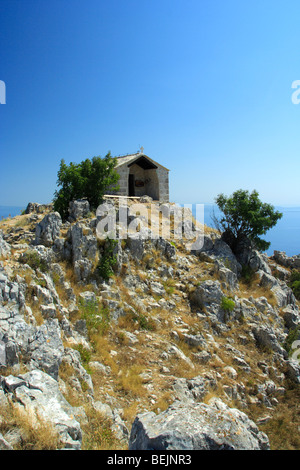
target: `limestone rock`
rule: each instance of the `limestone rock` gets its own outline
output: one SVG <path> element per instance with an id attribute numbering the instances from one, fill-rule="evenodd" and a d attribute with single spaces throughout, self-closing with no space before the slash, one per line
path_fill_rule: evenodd
<path id="1" fill-rule="evenodd" d="M 80 199 L 82 200 L 77 200 L 69 202 L 69 221 L 72 222 L 76 221 L 80 218 L 87 217 L 90 211 L 90 206 L 88 201 L 84 199 Z"/>
<path id="2" fill-rule="evenodd" d="M 299 384 L 300 384 L 300 368 L 299 361 L 297 361 L 292 359 L 287 361 L 287 375 L 294 383 Z"/>
<path id="3" fill-rule="evenodd" d="M 203 282 L 197 286 L 195 290 L 191 296 L 191 301 L 197 306 L 201 307 L 212 304 L 220 304 L 223 294 L 219 281 L 208 280 Z"/>
<path id="4" fill-rule="evenodd" d="M 129 441 L 129 450 L 269 450 L 270 446 L 267 436 L 259 431 L 255 423 L 248 418 L 246 414 L 236 409 L 230 408 L 220 400 L 215 399 L 208 404 L 200 403 L 191 404 L 175 403 L 166 410 L 158 415 L 152 412 L 143 413 L 137 416 L 133 424 Z"/>
<path id="5" fill-rule="evenodd" d="M 293 269 L 300 269 L 300 255 L 292 256 L 293 257 L 288 257 L 285 252 L 275 250 L 273 255 L 273 259 L 279 264 L 286 267 Z"/>
<path id="6" fill-rule="evenodd" d="M 62 220 L 60 214 L 57 212 L 52 212 L 47 214 L 39 224 L 37 224 L 35 234 L 35 245 L 39 245 L 52 246 L 56 238 L 59 237 L 61 225 L 62 225 Z"/>
<path id="7" fill-rule="evenodd" d="M 216 259 L 214 267 L 216 274 L 217 274 L 220 281 L 225 283 L 225 287 L 232 291 L 238 288 L 238 279 L 236 274 L 230 269 L 226 267 L 223 263 Z"/>
<path id="8" fill-rule="evenodd" d="M 86 371 L 82 365 L 79 351 L 69 348 L 65 348 L 63 357 L 62 358 L 62 363 L 65 363 L 69 365 L 73 368 L 75 376 L 81 381 L 85 382 L 85 384 L 86 384 L 90 394 L 93 395 L 93 384 L 91 378 L 91 377 Z"/>
<path id="9" fill-rule="evenodd" d="M 10 255 L 11 251 L 11 247 L 10 247 L 9 243 L 6 242 L 3 237 L 3 232 L 4 231 L 0 230 L 0 257 L 6 258 Z"/>
<path id="10" fill-rule="evenodd" d="M 52 204 L 43 204 L 31 202 L 29 202 L 25 210 L 25 214 L 30 214 L 32 213 L 41 214 L 48 210 L 50 210 L 54 207 L 53 206 Z"/>
<path id="11" fill-rule="evenodd" d="M 300 324 L 300 315 L 298 307 L 293 305 L 288 305 L 282 310 L 284 322 L 288 329 L 293 329 L 297 328 Z"/>
<path id="12" fill-rule="evenodd" d="M 9 304 L 15 304 L 18 309 L 21 310 L 24 308 L 25 302 L 25 297 L 26 285 L 22 282 L 15 281 L 11 281 L 6 271 L 0 265 L 0 302 L 6 302 Z"/>
<path id="13" fill-rule="evenodd" d="M 57 381 L 58 377 L 58 373 L 60 364 L 61 363 L 64 351 L 58 320 L 56 319 L 48 319 L 41 326 L 37 327 L 33 336 L 29 341 L 29 348 L 28 353 L 30 357 L 30 361 L 29 365 L 32 370 L 37 368 L 43 370 Z"/>
<path id="14" fill-rule="evenodd" d="M 252 332 L 259 347 L 265 347 L 271 350 L 280 354 L 285 358 L 287 358 L 287 354 L 280 344 L 273 329 L 268 326 L 255 325 L 252 329 Z M 284 338 L 281 338 L 281 339 L 283 343 Z"/>
<path id="15" fill-rule="evenodd" d="M 40 416 L 55 427 L 65 448 L 79 450 L 81 447 L 82 434 L 79 422 L 74 417 L 74 410 L 65 399 L 59 390 L 58 382 L 47 374 L 39 370 L 33 370 L 16 378 L 10 376 L 1 378 L 1 383 L 3 391 L 10 396 L 13 401 L 23 406 L 27 412 L 36 417 Z"/>
<path id="16" fill-rule="evenodd" d="M 17 366 L 19 363 L 19 359 L 20 355 L 27 357 L 29 350 L 29 342 L 35 330 L 33 326 L 26 323 L 23 317 L 16 306 L 6 307 L 8 306 L 0 306 L 0 339 L 5 350 L 5 359 L 6 365 L 10 367 Z"/>

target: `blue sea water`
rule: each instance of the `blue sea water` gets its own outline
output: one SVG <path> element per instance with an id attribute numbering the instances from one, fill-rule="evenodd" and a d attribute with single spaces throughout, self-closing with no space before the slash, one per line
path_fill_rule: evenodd
<path id="1" fill-rule="evenodd" d="M 18 215 L 22 214 L 20 213 L 26 208 L 22 206 L 0 206 L 0 220 L 4 219 L 2 218 L 14 217 L 17 215 Z"/>
<path id="2" fill-rule="evenodd" d="M 272 244 L 266 253 L 269 256 L 273 255 L 274 250 L 282 251 L 286 252 L 287 256 L 292 256 L 300 254 L 300 207 L 286 207 L 276 206 L 275 209 L 283 213 L 283 217 L 277 222 L 276 226 L 269 230 L 262 238 Z M 217 206 L 210 204 L 204 204 L 204 223 L 210 227 L 214 227 L 212 216 L 214 212 L 217 217 L 221 214 Z"/>

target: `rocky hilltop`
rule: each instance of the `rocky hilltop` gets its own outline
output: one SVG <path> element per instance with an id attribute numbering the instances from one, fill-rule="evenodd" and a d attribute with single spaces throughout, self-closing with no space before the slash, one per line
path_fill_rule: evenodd
<path id="1" fill-rule="evenodd" d="M 162 230 L 174 212 L 182 210 L 173 204 L 162 204 L 162 217 L 149 223 L 146 218 L 132 209 L 133 199 L 126 207 L 126 216 L 137 230 L 126 238 L 111 241 L 99 239 L 96 230 L 102 214 L 91 214 L 87 200 L 70 203 L 69 219 L 65 221 L 48 205 L 29 203 L 24 214 L 0 222 L 0 449 L 154 449 L 159 450 L 186 449 L 299 449 L 299 397 L 300 367 L 293 346 L 300 337 L 300 318 L 298 304 L 289 285 L 291 270 L 300 268 L 300 257 L 288 258 L 283 252 L 275 252 L 271 258 L 247 247 L 237 258 L 216 231 L 192 222 L 190 228 L 204 234 L 204 242 L 200 249 L 193 249 L 188 242 L 188 225 L 180 238 L 165 238 Z M 156 203 L 146 198 L 141 201 L 147 211 Z M 114 206 L 112 197 L 105 202 Z M 171 223 L 171 235 L 177 230 Z"/>

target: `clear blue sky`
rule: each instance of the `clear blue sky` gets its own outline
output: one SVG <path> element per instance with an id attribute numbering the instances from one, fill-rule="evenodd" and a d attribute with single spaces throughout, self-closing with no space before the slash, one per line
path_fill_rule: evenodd
<path id="1" fill-rule="evenodd" d="M 237 189 L 256 189 L 265 203 L 300 205 L 300 106 L 292 103 L 292 81 L 300 79 L 300 1 L 231 0 L 0 0 L 0 79 L 6 83 L 6 105 L 0 105 L 0 205 L 26 205 L 28 201 L 51 202 L 55 188 L 60 159 L 77 162 L 98 155 L 103 156 L 110 150 L 113 155 L 135 152 L 143 145 L 146 154 L 170 169 L 170 197 L 173 202 L 192 203 L 212 202 L 218 193 L 230 194 Z"/>

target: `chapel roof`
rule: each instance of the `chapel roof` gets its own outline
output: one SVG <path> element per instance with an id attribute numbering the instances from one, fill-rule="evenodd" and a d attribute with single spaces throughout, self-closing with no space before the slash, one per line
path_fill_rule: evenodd
<path id="1" fill-rule="evenodd" d="M 153 164 L 152 168 L 156 168 L 156 165 L 161 167 L 167 170 L 167 171 L 171 171 L 159 163 L 155 161 L 148 156 L 142 152 L 138 152 L 134 154 L 125 155 L 116 157 L 117 158 L 117 162 L 116 167 L 117 168 L 126 164 L 128 166 L 132 164 L 136 161 L 141 161 L 148 160 Z"/>

